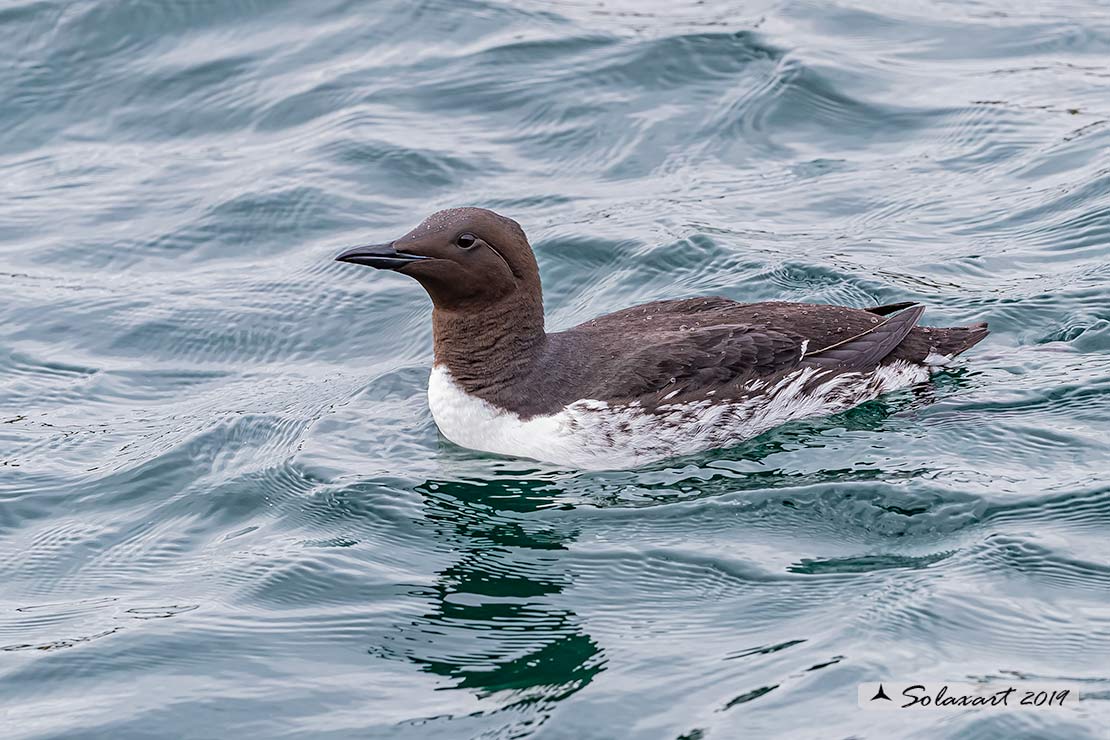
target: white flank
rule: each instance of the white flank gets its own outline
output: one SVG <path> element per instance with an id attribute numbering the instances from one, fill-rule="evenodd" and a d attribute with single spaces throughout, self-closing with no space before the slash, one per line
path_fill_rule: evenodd
<path id="1" fill-rule="evenodd" d="M 583 469 L 614 469 L 635 467 L 658 460 L 736 444 L 792 420 L 838 412 L 885 394 L 926 380 L 931 373 L 926 366 L 897 361 L 871 372 L 831 375 L 806 390 L 806 384 L 821 371 L 811 368 L 801 369 L 772 386 L 760 381 L 748 386 L 758 394 L 739 402 L 702 401 L 682 404 L 662 404 L 655 413 L 647 413 L 637 403 L 615 407 L 598 400 L 585 399 L 573 402 L 555 414 L 524 419 L 463 391 L 443 365 L 432 368 L 428 391 L 430 410 L 441 432 L 451 441 L 463 447 L 512 456 L 525 457 Z"/>

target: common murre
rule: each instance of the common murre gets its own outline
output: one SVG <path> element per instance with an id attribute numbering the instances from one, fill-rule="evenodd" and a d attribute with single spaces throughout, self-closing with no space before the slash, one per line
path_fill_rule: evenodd
<path id="1" fill-rule="evenodd" d="M 746 304 L 718 297 L 658 301 L 607 314 L 560 333 L 546 333 L 539 270 L 527 237 L 517 222 L 480 207 L 435 212 L 409 233 L 388 244 L 354 247 L 335 257 L 340 261 L 396 271 L 420 281 L 433 302 L 434 364 L 427 390 L 431 412 L 444 437 L 464 447 L 583 468 L 623 468 L 737 443 L 791 420 L 836 412 L 927 379 L 934 366 L 970 348 L 989 334 L 986 323 L 950 328 L 917 327 L 925 307 L 908 302 L 862 309 L 828 305 L 775 302 Z"/>

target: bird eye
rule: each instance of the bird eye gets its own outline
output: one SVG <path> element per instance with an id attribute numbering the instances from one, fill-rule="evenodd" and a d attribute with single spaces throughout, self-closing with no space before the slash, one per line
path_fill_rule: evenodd
<path id="1" fill-rule="evenodd" d="M 456 245 L 463 249 L 469 249 L 474 246 L 478 239 L 473 234 L 465 233 L 458 236 L 456 240 Z"/>

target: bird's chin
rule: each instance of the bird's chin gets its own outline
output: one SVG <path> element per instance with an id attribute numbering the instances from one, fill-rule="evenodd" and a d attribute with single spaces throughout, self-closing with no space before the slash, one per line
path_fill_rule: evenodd
<path id="1" fill-rule="evenodd" d="M 438 276 L 443 279 L 449 279 L 452 274 L 452 263 L 448 260 L 433 258 L 428 258 L 417 261 L 407 262 L 394 267 L 386 268 L 398 273 L 419 279 L 423 277 Z"/>

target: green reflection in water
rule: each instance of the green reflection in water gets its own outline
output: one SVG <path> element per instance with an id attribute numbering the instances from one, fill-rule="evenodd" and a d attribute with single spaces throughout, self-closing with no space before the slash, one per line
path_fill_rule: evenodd
<path id="1" fill-rule="evenodd" d="M 455 562 L 438 572 L 435 585 L 421 595 L 430 599 L 430 608 L 394 639 L 399 652 L 426 671 L 455 680 L 454 687 L 473 690 L 483 697 L 506 691 L 509 707 L 539 704 L 541 710 L 587 686 L 604 667 L 604 657 L 597 643 L 586 633 L 578 616 L 559 599 L 570 579 L 560 567 L 558 554 L 577 536 L 577 530 L 530 516 L 555 504 L 559 490 L 547 480 L 506 479 L 493 481 L 427 481 L 415 489 L 425 497 L 425 524 L 431 528 L 436 542 L 459 554 Z"/>

